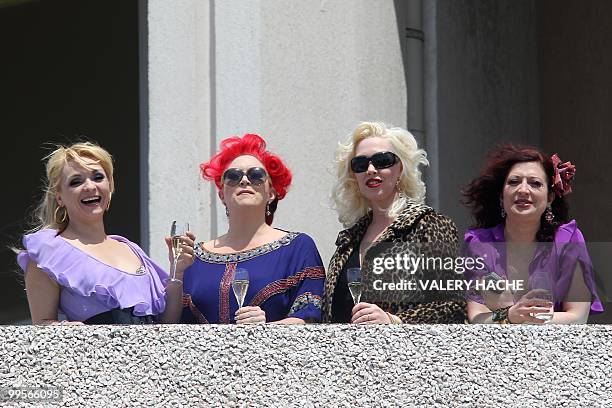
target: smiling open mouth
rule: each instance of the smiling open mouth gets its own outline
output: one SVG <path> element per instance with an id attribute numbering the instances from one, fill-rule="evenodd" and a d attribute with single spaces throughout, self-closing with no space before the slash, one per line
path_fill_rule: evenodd
<path id="1" fill-rule="evenodd" d="M 92 197 L 86 198 L 81 200 L 82 203 L 87 205 L 96 204 L 101 202 L 101 197 L 99 196 L 94 196 L 96 197 Z"/>

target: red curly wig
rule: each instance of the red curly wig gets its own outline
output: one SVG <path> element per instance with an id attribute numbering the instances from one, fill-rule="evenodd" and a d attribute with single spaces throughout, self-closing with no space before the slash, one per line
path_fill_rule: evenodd
<path id="1" fill-rule="evenodd" d="M 223 173 L 231 162 L 237 157 L 244 155 L 249 155 L 258 159 L 264 166 L 270 178 L 272 186 L 276 192 L 277 196 L 273 203 L 270 204 L 270 209 L 272 216 L 266 217 L 266 222 L 270 225 L 273 218 L 273 214 L 276 209 L 277 201 L 284 198 L 291 183 L 292 179 L 292 173 L 278 156 L 266 150 L 266 142 L 258 134 L 245 134 L 242 138 L 238 136 L 234 136 L 223 140 L 220 145 L 220 151 L 207 162 L 199 165 L 203 179 L 214 181 L 218 189 L 222 188 L 221 180 Z"/>

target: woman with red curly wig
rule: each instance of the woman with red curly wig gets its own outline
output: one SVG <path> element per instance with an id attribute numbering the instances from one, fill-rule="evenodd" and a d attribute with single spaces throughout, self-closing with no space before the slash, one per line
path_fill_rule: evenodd
<path id="1" fill-rule="evenodd" d="M 278 202 L 285 197 L 292 178 L 291 173 L 279 157 L 267 150 L 265 141 L 259 135 L 247 134 L 241 138 L 236 136 L 221 141 L 221 151 L 200 166 L 203 178 L 214 182 L 218 190 L 218 194 L 225 207 L 229 225 L 227 233 L 208 242 L 198 242 L 195 246 L 195 261 L 183 274 L 184 289 L 182 321 L 186 323 L 236 323 L 240 324 L 273 322 L 282 324 L 317 322 L 321 320 L 321 300 L 325 274 L 321 259 L 313 240 L 306 234 L 281 230 L 271 226 Z M 232 283 L 237 270 L 247 269 L 249 282 L 243 306 L 240 308 L 232 291 Z"/>
<path id="2" fill-rule="evenodd" d="M 582 234 L 574 220 L 569 221 L 565 196 L 572 191 L 570 184 L 577 169 L 569 162 L 564 163 L 555 155 L 548 157 L 536 148 L 510 145 L 502 145 L 492 152 L 480 175 L 471 182 L 463 193 L 465 203 L 470 209 L 477 223 L 465 235 L 467 254 L 472 258 L 480 257 L 484 267 L 466 273 L 474 285 L 468 295 L 468 317 L 471 323 L 515 323 L 542 324 L 547 322 L 558 323 L 586 323 L 589 314 L 604 311 L 596 293 L 592 266 Z M 484 282 L 478 291 L 474 286 L 477 281 Z M 536 280 L 543 281 L 544 285 L 535 283 Z"/>

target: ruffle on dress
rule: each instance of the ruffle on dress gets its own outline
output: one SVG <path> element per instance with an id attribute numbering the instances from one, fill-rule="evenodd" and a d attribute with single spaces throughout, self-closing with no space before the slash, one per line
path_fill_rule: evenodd
<path id="1" fill-rule="evenodd" d="M 23 239 L 24 250 L 17 257 L 18 264 L 25 271 L 30 260 L 61 286 L 60 308 L 70 320 L 84 320 L 99 313 L 116 308 L 133 308 L 136 316 L 157 315 L 165 311 L 165 289 L 168 278 L 168 273 L 155 264 L 138 246 L 121 236 L 112 235 L 108 237 L 127 244 L 140 259 L 144 268 L 141 274 L 129 273 L 110 266 L 88 254 L 57 235 L 57 231 L 50 229 L 44 229 L 31 234 L 25 235 Z"/>

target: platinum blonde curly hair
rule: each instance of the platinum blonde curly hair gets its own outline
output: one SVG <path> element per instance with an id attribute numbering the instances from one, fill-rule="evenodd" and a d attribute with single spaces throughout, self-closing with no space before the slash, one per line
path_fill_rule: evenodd
<path id="1" fill-rule="evenodd" d="M 337 169 L 337 181 L 333 187 L 331 197 L 338 214 L 339 221 L 346 227 L 352 226 L 362 217 L 367 214 L 370 207 L 368 202 L 360 193 L 358 185 L 353 173 L 350 169 L 350 161 L 355 155 L 356 146 L 364 139 L 374 137 L 379 137 L 389 140 L 392 146 L 392 150 L 401 160 L 403 167 L 398 188 L 400 192 L 389 210 L 389 215 L 393 217 L 397 216 L 409 201 L 420 203 L 424 202 L 426 189 L 419 166 L 429 164 L 424 150 L 419 148 L 413 135 L 405 129 L 398 127 L 388 127 L 382 122 L 362 122 L 350 133 L 344 143 L 339 143 L 337 148 L 334 162 Z"/>

